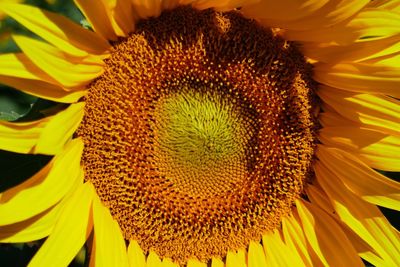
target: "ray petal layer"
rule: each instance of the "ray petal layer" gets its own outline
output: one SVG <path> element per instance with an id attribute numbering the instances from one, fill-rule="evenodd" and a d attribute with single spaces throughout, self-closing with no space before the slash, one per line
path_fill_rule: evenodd
<path id="1" fill-rule="evenodd" d="M 94 261 L 94 266 L 116 266 L 125 267 L 129 266 L 127 253 L 124 239 L 118 223 L 113 219 L 108 209 L 104 207 L 100 200 L 96 195 L 93 202 L 93 213 L 94 229 L 95 251 Z"/>
<path id="2" fill-rule="evenodd" d="M 128 247 L 128 254 L 129 266 L 132 267 L 146 267 L 146 258 L 143 252 L 143 251 L 137 241 L 133 240 L 131 240 Z"/>
<path id="3" fill-rule="evenodd" d="M 400 265 L 400 260 L 398 256 L 400 253 L 400 246 L 399 235 L 376 206 L 367 202 L 350 192 L 340 179 L 329 170 L 317 161 L 314 168 L 319 183 L 331 200 L 337 214 L 343 222 L 370 246 L 371 246 L 378 255 L 382 259 L 386 266 L 396 266 Z"/>
<path id="4" fill-rule="evenodd" d="M 105 53 L 110 47 L 107 41 L 96 34 L 76 24 L 63 16 L 28 5 L 1 3 L 0 5 L 0 9 L 8 15 L 36 34 L 66 53 L 78 57 L 85 57 L 90 54 L 101 55 Z"/>
<path id="5" fill-rule="evenodd" d="M 92 201 L 96 193 L 93 185 L 89 183 L 85 183 L 78 187 L 76 191 L 71 196 L 62 211 L 51 235 L 46 240 L 28 265 L 31 267 L 42 266 L 68 266 L 75 256 L 83 246 L 93 227 L 93 221 L 91 209 L 92 207 Z"/>
<path id="6" fill-rule="evenodd" d="M 365 94 L 353 92 L 350 92 L 327 86 L 321 85 L 317 92 L 320 98 L 334 109 L 338 113 L 344 117 L 355 122 L 361 123 L 388 133 L 395 135 L 400 135 L 400 101 L 387 96 L 375 94 Z"/>
<path id="7" fill-rule="evenodd" d="M 296 206 L 299 213 L 305 234 L 311 246 L 323 263 L 327 266 L 364 266 L 352 245 L 338 224 L 324 211 L 316 206 L 302 200 L 296 201 Z"/>
<path id="8" fill-rule="evenodd" d="M 82 172 L 80 165 L 80 156 L 83 150 L 83 144 L 81 140 L 77 139 L 68 144 L 63 152 L 58 155 L 40 171 L 32 177 L 24 182 L 4 192 L 0 196 L 0 225 L 4 225 L 11 224 L 25 220 L 34 216 L 44 211 L 54 205 L 62 199 L 81 176 Z M 27 203 L 34 203 L 34 205 L 27 205 Z"/>
<path id="9" fill-rule="evenodd" d="M 323 84 L 345 90 L 359 92 L 383 94 L 389 95 L 400 98 L 400 92 L 398 89 L 398 85 L 400 82 L 400 67 L 393 65 L 359 63 L 355 62 L 349 62 L 347 63 L 340 63 L 334 64 L 318 63 L 314 65 L 314 79 Z"/>
<path id="10" fill-rule="evenodd" d="M 325 166 L 345 184 L 351 191 L 365 200 L 374 204 L 393 209 L 400 210 L 400 183 L 390 179 L 373 170 L 357 158 L 349 153 L 339 149 L 326 147 L 322 145 L 318 147 L 316 155 L 320 159 L 321 163 Z"/>
<path id="11" fill-rule="evenodd" d="M 0 121 L 0 149 L 2 149 L 18 153 L 43 154 L 54 155 L 62 151 L 64 146 L 78 127 L 83 116 L 84 103 L 77 103 L 69 106 L 69 107 L 55 115 L 44 118 L 37 121 L 29 122 L 10 122 Z"/>
<path id="12" fill-rule="evenodd" d="M 88 84 L 95 78 L 99 76 L 103 73 L 102 61 L 99 57 L 97 64 L 93 64 L 92 62 L 86 63 L 82 60 L 82 62 L 70 62 L 74 60 L 62 53 L 62 51 L 43 42 L 27 37 L 14 35 L 13 38 L 17 44 L 28 58 L 38 67 L 59 83 L 60 86 L 67 88 L 73 88 L 82 87 Z"/>

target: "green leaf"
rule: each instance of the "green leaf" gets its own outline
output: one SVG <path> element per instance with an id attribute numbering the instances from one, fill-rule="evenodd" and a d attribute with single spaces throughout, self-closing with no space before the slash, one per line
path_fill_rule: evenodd
<path id="1" fill-rule="evenodd" d="M 10 88 L 4 86 L 0 86 L 0 120 L 13 121 L 17 120 L 29 113 L 37 99 L 36 97 L 26 94 Z"/>

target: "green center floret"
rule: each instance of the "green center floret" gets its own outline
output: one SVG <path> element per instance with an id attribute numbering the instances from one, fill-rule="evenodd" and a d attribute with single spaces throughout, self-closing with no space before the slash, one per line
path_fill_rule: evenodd
<path id="1" fill-rule="evenodd" d="M 168 153 L 178 164 L 183 164 L 187 167 L 206 168 L 219 162 L 223 162 L 235 156 L 240 156 L 243 152 L 244 144 L 246 143 L 245 136 L 241 136 L 245 125 L 242 125 L 244 121 L 240 113 L 234 109 L 234 104 L 215 93 L 205 92 L 197 92 L 184 90 L 186 93 L 178 93 L 162 101 L 158 113 L 160 117 L 156 126 L 158 128 L 159 136 L 158 141 L 161 149 Z"/>

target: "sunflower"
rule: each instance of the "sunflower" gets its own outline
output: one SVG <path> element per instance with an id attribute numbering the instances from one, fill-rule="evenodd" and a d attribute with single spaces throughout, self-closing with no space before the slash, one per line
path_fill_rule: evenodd
<path id="1" fill-rule="evenodd" d="M 96 1 L 74 0 L 91 26 L 87 29 L 58 14 L 24 4 L 0 3 L 0 10 L 41 38 L 12 35 L 22 52 L 0 55 L 0 82 L 32 95 L 63 104 L 42 119 L 32 122 L 0 122 L 0 148 L 15 153 L 52 155 L 51 161 L 30 178 L 0 194 L 0 241 L 8 243 L 46 239 L 30 262 L 30 266 L 67 266 L 85 243 L 90 247 L 90 264 L 102 266 L 241 266 L 363 266 L 362 259 L 376 266 L 400 266 L 400 240 L 398 231 L 390 224 L 377 206 L 400 210 L 400 185 L 375 170 L 400 171 L 400 60 L 400 1 L 338 0 L 277 1 L 207 0 L 134 0 Z"/>

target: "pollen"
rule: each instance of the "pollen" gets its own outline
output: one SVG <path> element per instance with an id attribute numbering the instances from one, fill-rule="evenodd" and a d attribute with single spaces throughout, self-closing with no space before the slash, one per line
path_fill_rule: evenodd
<path id="1" fill-rule="evenodd" d="M 262 234 L 279 227 L 282 218 L 290 213 L 295 201 L 301 196 L 307 183 L 313 176 L 311 168 L 316 140 L 314 83 L 311 78 L 311 70 L 295 45 L 279 37 L 275 31 L 261 27 L 254 21 L 244 18 L 236 12 L 220 13 L 211 10 L 197 11 L 187 6 L 164 12 L 158 17 L 140 21 L 134 33 L 114 44 L 103 75 L 90 84 L 86 102 L 84 119 L 76 134 L 83 139 L 85 147 L 82 159 L 86 180 L 92 182 L 100 198 L 120 226 L 126 240 L 136 240 L 145 252 L 154 251 L 162 258 L 167 257 L 183 266 L 191 257 L 207 263 L 212 257 L 223 258 L 228 251 L 246 248 L 251 241 L 260 241 Z"/>

